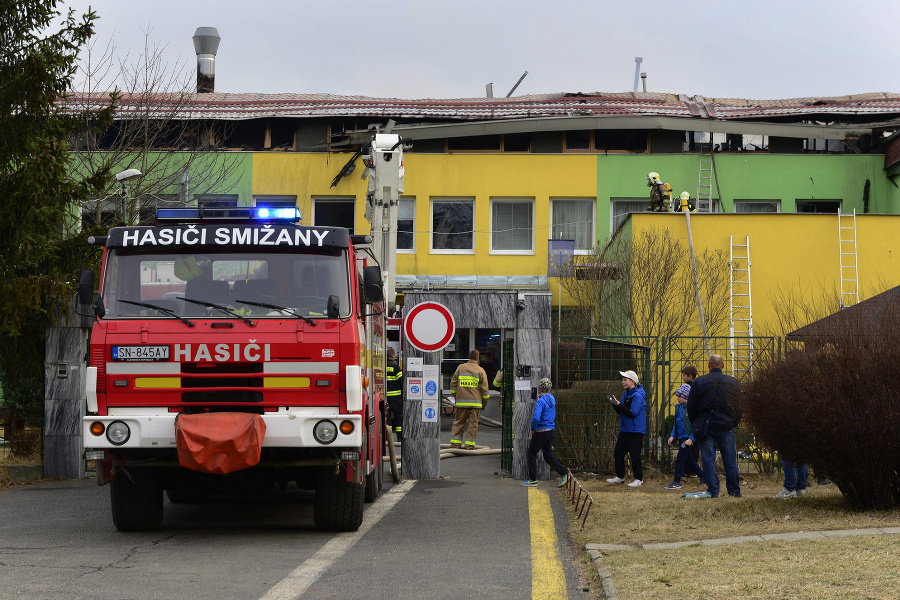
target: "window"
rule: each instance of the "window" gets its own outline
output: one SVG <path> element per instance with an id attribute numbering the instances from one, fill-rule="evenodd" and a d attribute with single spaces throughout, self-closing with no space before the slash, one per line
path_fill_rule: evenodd
<path id="1" fill-rule="evenodd" d="M 397 228 L 398 232 L 397 237 L 397 251 L 414 251 L 415 235 L 415 197 L 401 197 L 399 205 Z"/>
<path id="2" fill-rule="evenodd" d="M 594 211 L 595 201 L 591 199 L 553 199 L 551 205 L 552 213 L 551 218 L 552 226 L 551 235 L 553 239 L 574 239 L 576 253 L 590 253 L 593 249 L 595 244 L 594 225 Z"/>
<path id="3" fill-rule="evenodd" d="M 594 130 L 595 151 L 599 152 L 647 152 L 648 138 L 646 130 L 624 130 Z"/>
<path id="4" fill-rule="evenodd" d="M 253 196 L 254 206 L 258 206 L 274 208 L 289 208 L 297 206 L 297 195 L 256 195 L 258 196 Z"/>
<path id="5" fill-rule="evenodd" d="M 779 200 L 734 200 L 734 213 L 779 213 Z"/>
<path id="6" fill-rule="evenodd" d="M 768 151 L 768 136 L 761 135 L 712 133 L 712 149 L 717 152 L 732 151 Z M 683 148 L 684 152 L 700 152 L 701 145 L 705 146 L 705 151 L 709 152 L 710 132 L 685 132 L 685 138 Z"/>
<path id="7" fill-rule="evenodd" d="M 83 231 L 95 227 L 109 227 L 121 222 L 121 198 L 117 196 L 108 196 L 102 201 L 97 200 L 93 195 L 88 198 L 89 199 L 82 202 L 81 211 L 81 227 Z"/>
<path id="8" fill-rule="evenodd" d="M 237 207 L 239 196 L 236 194 L 203 194 L 194 196 L 198 207 L 206 209 L 209 208 L 226 208 Z"/>
<path id="9" fill-rule="evenodd" d="M 185 204 L 180 194 L 161 194 L 150 196 L 142 196 L 139 200 L 139 204 L 138 225 L 153 225 L 156 221 L 156 211 L 160 208 L 183 208 Z"/>
<path id="10" fill-rule="evenodd" d="M 319 198 L 313 200 L 313 225 L 318 226 L 343 227 L 348 229 L 351 235 L 354 233 L 355 221 L 355 199 L 351 198 Z"/>
<path id="11" fill-rule="evenodd" d="M 474 199 L 434 199 L 432 203 L 432 252 L 459 252 L 474 253 Z"/>
<path id="12" fill-rule="evenodd" d="M 647 199 L 613 199 L 611 202 L 611 218 L 610 222 L 611 226 L 610 232 L 615 232 L 621 224 L 627 217 L 629 213 L 640 212 L 645 212 L 649 204 L 649 198 Z"/>
<path id="13" fill-rule="evenodd" d="M 447 145 L 448 151 L 501 151 L 501 135 L 484 135 L 482 136 L 468 136 L 448 138 Z"/>
<path id="14" fill-rule="evenodd" d="M 533 199 L 493 199 L 491 214 L 491 253 L 534 254 Z"/>
<path id="15" fill-rule="evenodd" d="M 565 151 L 589 151 L 591 148 L 591 132 L 586 130 L 565 131 Z"/>
<path id="16" fill-rule="evenodd" d="M 802 200 L 798 199 L 796 202 L 796 212 L 801 213 L 836 214 L 840 212 L 841 200 Z"/>

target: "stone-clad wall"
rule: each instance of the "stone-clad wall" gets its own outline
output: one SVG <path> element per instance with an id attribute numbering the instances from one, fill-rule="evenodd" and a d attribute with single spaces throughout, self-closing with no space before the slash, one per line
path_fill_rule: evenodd
<path id="1" fill-rule="evenodd" d="M 82 455 L 81 419 L 85 414 L 85 358 L 87 343 L 87 330 L 79 328 L 48 327 L 45 354 L 45 412 L 44 435 L 44 477 L 75 479 L 85 477 L 85 465 Z M 67 376 L 63 378 L 58 377 L 58 367 L 60 363 L 67 364 Z"/>
<path id="2" fill-rule="evenodd" d="M 530 387 L 536 387 L 539 379 L 550 374 L 550 353 L 551 293 L 543 291 L 525 291 L 525 309 L 517 309 L 518 292 L 503 290 L 442 290 L 438 291 L 406 291 L 404 295 L 404 314 L 418 303 L 433 301 L 446 306 L 454 317 L 456 328 L 500 328 L 515 331 L 515 363 L 533 366 Z M 439 423 L 422 423 L 421 418 L 421 402 L 406 399 L 404 407 L 403 468 L 405 477 L 416 479 L 435 479 L 440 477 L 439 446 L 441 441 Z M 525 457 L 530 436 L 530 424 L 534 403 L 529 390 L 515 391 L 513 423 L 513 477 L 523 480 L 527 475 Z M 423 353 L 404 341 L 404 358 L 422 357 L 424 364 L 439 364 L 441 352 Z M 539 460 L 539 477 L 546 479 L 548 472 L 546 464 Z"/>

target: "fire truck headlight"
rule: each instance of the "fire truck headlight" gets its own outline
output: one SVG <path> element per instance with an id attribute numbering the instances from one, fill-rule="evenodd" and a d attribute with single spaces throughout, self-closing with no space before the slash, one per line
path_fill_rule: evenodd
<path id="1" fill-rule="evenodd" d="M 117 446 L 121 445 L 127 442 L 130 437 L 130 429 L 124 422 L 118 421 L 114 421 L 107 426 L 106 437 L 110 443 Z"/>
<path id="2" fill-rule="evenodd" d="M 313 427 L 313 434 L 316 441 L 322 444 L 330 444 L 337 438 L 337 428 L 334 423 L 329 420 L 321 420 Z"/>

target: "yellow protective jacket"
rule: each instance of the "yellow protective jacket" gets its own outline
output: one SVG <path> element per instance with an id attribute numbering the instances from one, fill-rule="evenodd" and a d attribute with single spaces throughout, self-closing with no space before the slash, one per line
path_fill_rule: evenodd
<path id="1" fill-rule="evenodd" d="M 455 407 L 460 408 L 485 408 L 489 397 L 487 377 L 485 371 L 472 359 L 458 367 L 452 377 L 450 387 L 455 399 Z"/>

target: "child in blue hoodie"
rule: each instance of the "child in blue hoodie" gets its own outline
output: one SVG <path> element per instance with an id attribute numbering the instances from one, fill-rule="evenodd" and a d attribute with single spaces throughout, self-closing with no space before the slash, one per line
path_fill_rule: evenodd
<path id="1" fill-rule="evenodd" d="M 528 479 L 521 485 L 528 486 L 535 486 L 539 484 L 536 478 L 537 468 L 537 456 L 539 452 L 543 452 L 543 456 L 548 465 L 557 471 L 561 477 L 558 487 L 564 486 L 568 480 L 568 471 L 553 454 L 552 445 L 555 434 L 556 400 L 551 393 L 552 381 L 548 378 L 542 378 L 538 384 L 538 391 L 540 395 L 536 402 L 531 425 L 531 439 L 526 458 L 528 473 Z"/>
<path id="2" fill-rule="evenodd" d="M 679 448 L 674 467 L 673 482 L 664 487 L 670 490 L 676 490 L 681 488 L 681 478 L 684 473 L 686 465 L 690 465 L 702 480 L 703 476 L 702 470 L 692 454 L 692 446 L 694 442 L 692 432 L 692 427 L 686 413 L 685 407 L 690 391 L 690 386 L 686 380 L 675 392 L 678 403 L 676 407 L 675 422 L 667 444 L 671 446 L 675 442 L 679 443 Z M 683 381 L 689 376 L 683 373 Z"/>

